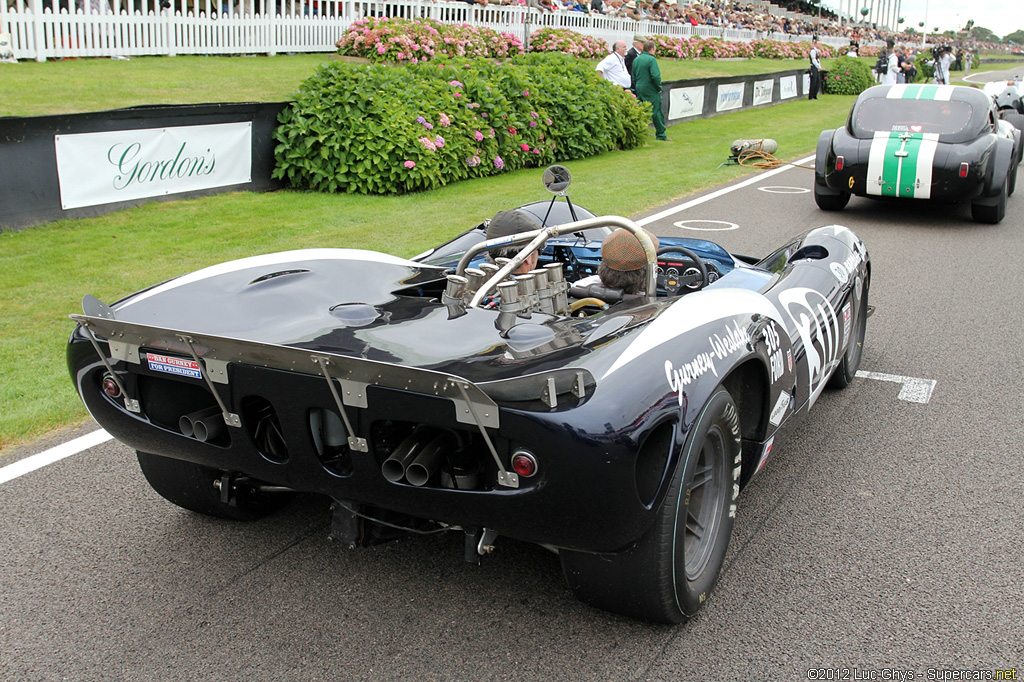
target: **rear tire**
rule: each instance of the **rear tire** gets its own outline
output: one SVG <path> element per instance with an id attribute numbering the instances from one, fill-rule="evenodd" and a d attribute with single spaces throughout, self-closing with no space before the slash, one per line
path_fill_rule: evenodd
<path id="1" fill-rule="evenodd" d="M 993 205 L 989 205 L 976 203 L 972 203 L 971 208 L 972 217 L 975 221 L 990 224 L 997 224 L 1001 222 L 1005 215 L 1008 194 L 1007 190 L 1008 178 L 1003 184 L 998 202 Z"/>
<path id="2" fill-rule="evenodd" d="M 846 192 L 841 192 L 836 195 L 819 193 L 819 186 L 815 183 L 814 190 L 814 198 L 817 205 L 820 209 L 828 211 L 839 211 L 846 207 L 850 199 L 850 193 Z"/>
<path id="3" fill-rule="evenodd" d="M 222 502 L 221 493 L 214 483 L 222 478 L 223 471 L 184 461 L 137 451 L 138 460 L 143 474 L 153 489 L 164 498 L 182 508 L 212 517 L 243 521 L 253 521 L 280 508 L 290 496 L 286 493 L 262 493 L 245 484 L 240 485 L 234 492 L 231 503 Z"/>
<path id="4" fill-rule="evenodd" d="M 733 526 L 741 462 L 740 433 L 738 413 L 730 394 L 720 386 L 709 398 L 688 435 L 664 501 L 656 513 L 654 524 L 635 546 L 623 553 L 599 555 L 563 550 L 560 555 L 564 575 L 570 588 L 579 599 L 598 608 L 634 618 L 667 623 L 680 623 L 695 615 L 703 605 L 719 577 Z"/>
<path id="5" fill-rule="evenodd" d="M 1018 165 L 1024 158 L 1024 115 L 1015 111 L 1009 110 L 1004 110 L 1000 112 L 1000 118 L 1014 125 L 1020 133 L 1021 141 L 1018 151 L 1017 161 Z"/>

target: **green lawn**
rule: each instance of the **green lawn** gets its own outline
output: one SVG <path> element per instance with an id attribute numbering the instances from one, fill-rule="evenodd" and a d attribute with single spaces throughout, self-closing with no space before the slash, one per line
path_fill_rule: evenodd
<path id="1" fill-rule="evenodd" d="M 60 221 L 15 232 L 0 232 L 0 434 L 0 455 L 52 429 L 81 421 L 86 414 L 70 383 L 64 363 L 64 345 L 73 326 L 66 316 L 79 311 L 82 295 L 91 293 L 107 303 L 150 284 L 221 261 L 280 250 L 309 247 L 357 247 L 410 256 L 444 240 L 505 208 L 545 196 L 537 168 L 404 196 L 372 197 L 282 191 L 262 194 L 234 193 L 201 199 L 152 204 L 93 219 Z M 572 199 L 595 212 L 634 216 L 672 200 L 753 172 L 736 166 L 716 167 L 727 158 L 733 139 L 754 137 L 769 129 L 780 144 L 779 158 L 798 159 L 813 151 L 820 130 L 842 124 L 852 103 L 852 97 L 826 96 L 815 102 L 804 100 L 679 124 L 668 131 L 673 141 L 600 156 L 567 164 L 574 174 Z M 4 67 L 0 101 L 18 113 L 36 112 L 46 98 L 33 90 L 26 74 L 47 73 L 37 90 L 53 90 L 61 80 L 76 79 L 75 96 L 55 98 L 83 110 L 149 102 L 284 98 L 324 56 L 270 58 L 193 58 L 74 61 Z M 183 91 L 174 97 L 151 96 L 163 90 L 149 81 L 115 78 L 117 68 L 167 67 L 175 72 L 169 81 L 182 89 L 187 79 L 176 61 L 210 68 L 194 77 L 203 95 Z M 253 82 L 247 68 L 267 70 L 258 90 L 241 84 Z M 118 93 L 116 100 L 100 98 L 110 87 Z M 767 71 L 763 65 L 750 63 L 751 72 Z M 809 185 L 811 171 L 800 171 Z M 742 63 L 724 62 L 733 70 Z M 280 62 L 280 73 L 270 74 Z"/>
<path id="2" fill-rule="evenodd" d="M 174 57 L 139 57 L 126 61 L 103 59 L 82 59 L 42 62 L 21 62 L 16 66 L 3 65 L 0 81 L 0 115 L 25 116 L 96 111 L 146 104 L 188 104 L 213 102 L 282 101 L 290 100 L 300 85 L 321 64 L 340 57 L 333 54 L 302 54 L 298 55 L 227 57 L 178 56 Z M 695 60 L 687 61 L 661 59 L 663 80 L 766 73 L 806 67 L 802 60 L 781 60 L 758 59 L 734 61 Z"/>

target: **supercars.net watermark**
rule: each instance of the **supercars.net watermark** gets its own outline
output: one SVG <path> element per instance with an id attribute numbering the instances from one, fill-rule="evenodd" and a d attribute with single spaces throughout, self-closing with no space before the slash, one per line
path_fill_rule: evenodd
<path id="1" fill-rule="evenodd" d="M 849 681 L 865 680 L 880 681 L 947 680 L 1020 680 L 1017 668 L 999 669 L 959 669 L 945 668 L 911 669 L 889 668 L 866 669 L 837 667 L 823 668 L 808 669 L 805 676 L 809 680 L 836 681 Z"/>

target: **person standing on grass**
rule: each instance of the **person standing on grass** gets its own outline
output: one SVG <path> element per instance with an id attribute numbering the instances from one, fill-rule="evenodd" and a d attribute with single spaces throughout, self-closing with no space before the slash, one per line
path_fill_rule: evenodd
<path id="1" fill-rule="evenodd" d="M 660 70 L 654 55 L 655 45 L 654 41 L 645 41 L 643 47 L 643 53 L 636 57 L 632 65 L 632 74 L 635 85 L 637 97 L 642 100 L 648 102 L 652 105 L 652 122 L 655 128 L 656 138 L 661 141 L 668 141 L 662 108 L 662 86 Z"/>
<path id="2" fill-rule="evenodd" d="M 814 100 L 817 99 L 818 94 L 821 89 L 821 66 L 819 57 L 818 43 L 819 39 L 816 34 L 812 39 L 812 46 L 809 52 L 810 68 L 810 78 L 808 99 Z"/>

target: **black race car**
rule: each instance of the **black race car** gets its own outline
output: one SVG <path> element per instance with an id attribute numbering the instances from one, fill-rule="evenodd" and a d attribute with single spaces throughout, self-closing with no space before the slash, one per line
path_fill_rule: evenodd
<path id="1" fill-rule="evenodd" d="M 852 195 L 905 200 L 970 201 L 974 220 L 996 224 L 1004 218 L 1008 196 L 1014 193 L 1021 146 L 1021 132 L 998 116 L 992 99 L 977 89 L 961 86 L 897 84 L 870 87 L 857 98 L 845 127 L 822 132 L 818 140 L 815 167 L 814 198 L 822 210 L 842 210 Z"/>
<path id="2" fill-rule="evenodd" d="M 716 582 L 731 533 L 739 491 L 766 464 L 775 442 L 806 414 L 827 385 L 842 387 L 852 382 L 860 362 L 867 318 L 870 265 L 866 247 L 849 229 L 832 225 L 801 234 L 762 259 L 734 256 L 710 241 L 663 238 L 660 249 L 632 220 L 613 216 L 598 217 L 557 197 L 520 207 L 543 221 L 543 228 L 486 242 L 483 224 L 414 259 L 350 249 L 316 249 L 263 255 L 217 265 L 145 289 L 108 306 L 87 295 L 66 352 L 71 376 L 87 408 L 107 431 L 137 451 L 142 471 L 156 492 L 183 508 L 219 517 L 249 520 L 275 509 L 293 490 L 321 494 L 333 499 L 332 537 L 354 547 L 408 532 L 464 532 L 466 559 L 475 561 L 491 550 L 498 535 L 536 543 L 558 551 L 569 586 L 580 598 L 601 608 L 645 619 L 677 623 L 698 611 Z M 630 296 L 602 287 L 577 291 L 570 282 L 594 272 L 611 226 L 633 231 L 646 253 L 646 295 Z M 515 258 L 499 265 L 483 260 L 488 246 L 524 245 Z M 538 270 L 513 278 L 506 276 L 534 250 L 542 251 Z M 549 189 L 563 194 L 569 176 L 563 167 L 547 172 Z"/>

